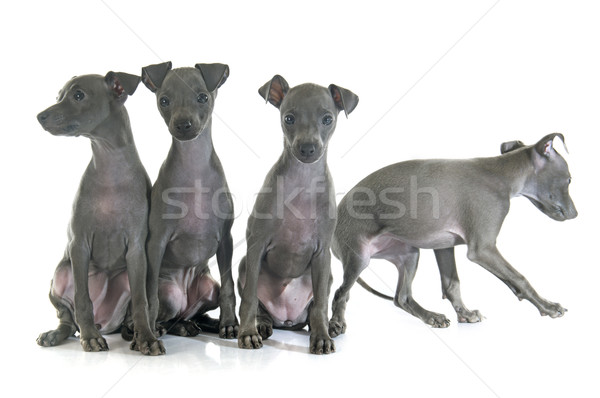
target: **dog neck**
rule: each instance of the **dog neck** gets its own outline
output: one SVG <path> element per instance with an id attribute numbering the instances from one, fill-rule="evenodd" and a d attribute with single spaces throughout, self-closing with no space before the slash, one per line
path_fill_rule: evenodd
<path id="1" fill-rule="evenodd" d="M 489 169 L 490 175 L 496 175 L 500 181 L 496 185 L 498 190 L 500 190 L 510 198 L 520 195 L 527 190 L 530 184 L 532 175 L 535 174 L 535 169 L 532 163 L 531 156 L 531 147 L 523 147 L 499 156 L 480 159 L 485 168 Z"/>
<path id="2" fill-rule="evenodd" d="M 116 174 L 122 172 L 124 164 L 140 163 L 139 155 L 136 148 L 131 129 L 128 114 L 124 107 L 119 107 L 111 112 L 109 116 L 92 132 L 89 137 L 91 142 L 92 152 L 92 163 L 96 169 L 115 169 Z"/>
<path id="3" fill-rule="evenodd" d="M 190 171 L 205 169 L 211 163 L 214 153 L 211 130 L 211 123 L 209 123 L 195 139 L 187 141 L 180 141 L 172 137 L 172 145 L 166 160 L 166 164 L 175 169 L 180 168 L 186 173 Z"/>

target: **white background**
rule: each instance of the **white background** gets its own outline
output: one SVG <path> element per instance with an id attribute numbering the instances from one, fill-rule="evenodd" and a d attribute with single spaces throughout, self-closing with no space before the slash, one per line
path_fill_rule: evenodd
<path id="1" fill-rule="evenodd" d="M 0 16 L 2 86 L 0 156 L 2 226 L 2 338 L 5 368 L 0 377 L 0 389 L 18 394 L 113 396 L 163 393 L 273 395 L 378 394 L 412 396 L 512 397 L 539 396 L 597 396 L 598 321 L 597 190 L 600 91 L 599 10 L 595 2 L 522 1 L 386 2 L 317 1 L 289 2 L 148 1 L 132 3 L 104 1 L 13 2 Z M 439 277 L 432 253 L 424 250 L 414 287 L 415 298 L 427 309 L 445 313 L 453 322 L 447 330 L 434 330 L 388 303 L 354 287 L 347 311 L 348 332 L 336 340 L 337 353 L 322 358 L 308 354 L 308 334 L 279 331 L 257 352 L 239 350 L 236 343 L 207 334 L 192 338 L 164 337 L 167 355 L 152 359 L 131 351 L 119 335 L 109 336 L 110 352 L 84 354 L 75 338 L 54 349 L 37 347 L 36 335 L 56 326 L 55 312 L 47 297 L 50 279 L 64 249 L 72 200 L 91 153 L 87 139 L 55 138 L 41 129 L 35 115 L 52 104 L 61 86 L 74 75 L 113 70 L 139 74 L 142 66 L 170 60 L 176 68 L 202 62 L 229 63 L 232 75 L 219 91 L 213 125 L 213 140 L 236 200 L 235 242 L 242 240 L 253 197 L 283 146 L 277 110 L 260 98 L 256 90 L 275 74 L 282 74 L 292 86 L 306 82 L 340 85 L 358 94 L 361 102 L 347 120 L 341 117 L 327 157 L 339 193 L 344 193 L 367 174 L 389 163 L 415 158 L 495 156 L 502 142 L 518 139 L 530 144 L 555 130 L 564 133 L 570 154 L 566 155 L 574 179 L 570 191 L 580 213 L 577 219 L 561 223 L 550 220 L 523 198 L 515 198 L 497 243 L 502 253 L 543 296 L 570 309 L 562 319 L 542 318 L 529 302 L 519 302 L 499 280 L 466 259 L 464 247 L 456 248 L 458 267 L 466 306 L 479 309 L 487 318 L 476 325 L 458 325 L 449 302 L 441 299 Z M 154 95 L 141 85 L 127 103 L 138 150 L 153 181 L 170 145 L 170 136 L 156 108 Z M 392 265 L 374 261 L 363 277 L 377 286 L 373 272 L 385 279 L 378 287 L 389 294 L 397 276 Z M 334 290 L 341 282 L 341 263 L 333 260 Z M 234 276 L 245 245 L 234 252 Z"/>

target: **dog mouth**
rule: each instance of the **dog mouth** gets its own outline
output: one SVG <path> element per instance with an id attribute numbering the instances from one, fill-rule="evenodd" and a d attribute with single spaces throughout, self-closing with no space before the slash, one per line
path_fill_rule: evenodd
<path id="1" fill-rule="evenodd" d="M 306 156 L 299 153 L 294 152 L 294 158 L 300 162 L 302 163 L 309 164 L 315 163 L 321 159 L 323 155 L 323 152 L 316 154 Z"/>
<path id="2" fill-rule="evenodd" d="M 58 136 L 79 136 L 79 127 L 80 127 L 78 123 L 71 123 L 64 126 L 54 125 L 42 124 L 43 129 L 53 135 Z"/>
<path id="3" fill-rule="evenodd" d="M 202 132 L 198 131 L 199 132 L 190 133 L 186 132 L 186 133 L 175 132 L 171 132 L 171 135 L 177 140 L 183 142 L 189 141 L 193 141 L 194 140 L 200 136 Z"/>
<path id="4" fill-rule="evenodd" d="M 564 221 L 569 218 L 564 208 L 556 204 L 547 205 L 536 199 L 529 196 L 525 196 L 532 202 L 532 204 L 543 213 L 549 217 L 557 221 Z"/>

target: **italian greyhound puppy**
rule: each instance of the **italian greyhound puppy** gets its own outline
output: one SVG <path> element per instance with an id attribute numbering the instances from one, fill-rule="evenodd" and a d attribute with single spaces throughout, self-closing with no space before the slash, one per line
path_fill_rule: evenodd
<path id="1" fill-rule="evenodd" d="M 501 145 L 502 156 L 464 160 L 415 160 L 394 164 L 376 171 L 357 184 L 342 200 L 338 208 L 338 221 L 332 245 L 334 255 L 342 261 L 344 270 L 343 283 L 335 293 L 332 306 L 333 314 L 329 329 L 330 335 L 335 336 L 345 332 L 346 326 L 344 315 L 349 290 L 372 258 L 385 259 L 397 265 L 399 276 L 394 304 L 434 327 L 447 327 L 450 321 L 443 315 L 425 310 L 412 297 L 411 284 L 416 273 L 420 249 L 434 249 L 441 276 L 443 295 L 451 301 L 460 322 L 479 322 L 482 318 L 479 311 L 469 311 L 462 302 L 454 255 L 454 245 L 467 244 L 468 258 L 492 273 L 505 283 L 519 299 L 525 298 L 534 304 L 542 314 L 553 318 L 562 316 L 566 310 L 561 305 L 542 298 L 522 275 L 515 270 L 502 256 L 496 246 L 496 239 L 509 209 L 511 197 L 525 196 L 541 211 L 552 219 L 560 221 L 576 218 L 577 212 L 568 191 L 571 178 L 566 161 L 553 147 L 553 138 L 558 137 L 564 142 L 563 134 L 555 133 L 546 136 L 534 145 L 526 146 L 520 141 L 507 142 Z"/>
<path id="2" fill-rule="evenodd" d="M 133 348 L 149 355 L 164 354 L 164 346 L 155 337 L 149 323 L 146 290 L 146 274 L 147 264 L 145 250 L 149 205 L 150 181 L 137 153 L 124 103 L 134 92 L 141 78 L 129 74 L 109 72 L 106 76 L 86 75 L 75 77 L 67 82 L 59 94 L 57 103 L 39 114 L 37 118 L 44 129 L 56 136 L 83 136 L 91 139 L 92 159 L 83 175 L 73 206 L 73 213 L 68 231 L 68 243 L 65 253 L 56 270 L 51 284 L 50 299 L 56 308 L 60 322 L 57 329 L 42 333 L 36 341 L 42 346 L 55 346 L 79 330 L 81 343 L 85 351 L 105 351 L 109 348 L 102 335 L 116 331 L 123 325 L 130 302 L 134 325 Z"/>
<path id="3" fill-rule="evenodd" d="M 240 261 L 238 281 L 241 293 L 239 347 L 250 349 L 262 347 L 262 341 L 270 336 L 274 327 L 298 330 L 308 324 L 310 328 L 310 353 L 327 354 L 336 350 L 328 332 L 328 298 L 331 284 L 330 255 L 330 244 L 335 225 L 335 192 L 326 161 L 328 143 L 334 131 L 339 112 L 352 113 L 358 102 L 358 97 L 350 91 L 332 84 L 327 88 L 313 84 L 304 84 L 291 88 L 282 76 L 277 75 L 259 89 L 259 95 L 279 109 L 284 138 L 284 151 L 269 173 L 258 196 L 247 226 L 247 255 Z"/>
<path id="4" fill-rule="evenodd" d="M 142 69 L 142 81 L 156 96 L 158 109 L 172 136 L 172 145 L 152 189 L 147 250 L 149 266 L 148 291 L 151 322 L 156 319 L 159 328 L 165 328 L 171 333 L 184 336 L 195 336 L 201 330 L 218 333 L 223 338 L 237 338 L 238 323 L 235 313 L 235 294 L 231 268 L 233 247 L 231 229 L 234 217 L 232 200 L 221 163 L 213 147 L 211 127 L 213 110 L 218 89 L 226 80 L 229 74 L 229 66 L 222 64 L 196 64 L 195 67 L 171 69 L 171 62 L 147 66 Z M 207 263 L 216 253 L 221 285 L 213 279 Z M 220 306 L 220 321 L 209 319 L 205 313 Z"/>

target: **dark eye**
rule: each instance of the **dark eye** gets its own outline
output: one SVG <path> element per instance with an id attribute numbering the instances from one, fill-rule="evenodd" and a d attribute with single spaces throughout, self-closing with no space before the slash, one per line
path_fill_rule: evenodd
<path id="1" fill-rule="evenodd" d="M 162 97 L 161 97 L 159 102 L 162 107 L 166 107 L 170 105 L 170 103 L 169 99 L 165 96 L 164 96 Z"/>
<path id="2" fill-rule="evenodd" d="M 568 184 L 571 184 L 572 179 L 570 176 L 568 179 Z"/>
<path id="3" fill-rule="evenodd" d="M 328 115 L 325 115 L 322 120 L 322 124 L 326 125 L 330 125 L 331 124 L 333 120 L 332 116 Z"/>
<path id="4" fill-rule="evenodd" d="M 206 103 L 208 100 L 208 95 L 204 93 L 202 93 L 198 95 L 197 100 L 200 103 Z"/>
<path id="5" fill-rule="evenodd" d="M 293 125 L 295 122 L 295 117 L 293 115 L 289 114 L 284 117 L 284 122 L 289 125 Z"/>
<path id="6" fill-rule="evenodd" d="M 77 90 L 74 94 L 74 96 L 73 96 L 76 101 L 80 101 L 84 99 L 85 95 L 85 93 L 80 90 Z"/>

